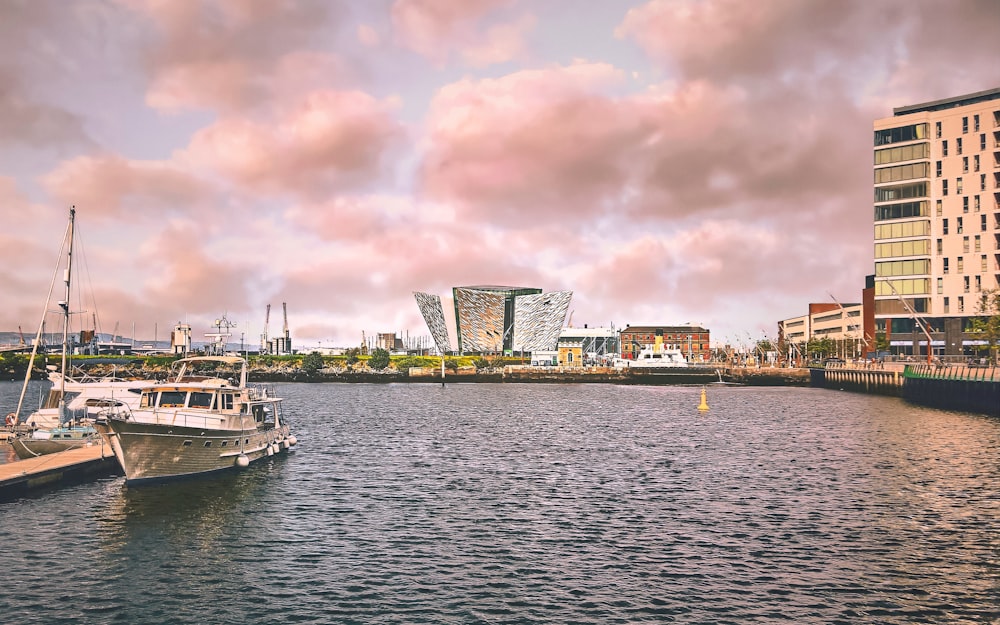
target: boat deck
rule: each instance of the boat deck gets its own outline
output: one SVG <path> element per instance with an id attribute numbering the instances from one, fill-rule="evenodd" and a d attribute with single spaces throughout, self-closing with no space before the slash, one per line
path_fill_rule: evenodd
<path id="1" fill-rule="evenodd" d="M 0 465 L 0 500 L 10 499 L 22 495 L 31 490 L 77 481 L 99 474 L 111 474 L 121 469 L 108 445 L 97 444 L 45 455 Z"/>

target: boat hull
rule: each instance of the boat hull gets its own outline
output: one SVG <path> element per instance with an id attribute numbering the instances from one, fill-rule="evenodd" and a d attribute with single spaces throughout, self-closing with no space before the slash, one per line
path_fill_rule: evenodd
<path id="1" fill-rule="evenodd" d="M 19 459 L 27 459 L 77 448 L 101 443 L 100 439 L 96 437 L 86 439 L 68 440 L 57 440 L 33 439 L 28 436 L 21 436 L 11 440 L 10 443 Z"/>
<path id="2" fill-rule="evenodd" d="M 215 430 L 110 419 L 96 424 L 97 428 L 108 441 L 124 471 L 128 483 L 149 483 L 197 476 L 241 467 L 240 456 L 246 457 L 246 465 L 292 447 L 289 441 L 294 441 L 287 425 L 260 428 L 253 430 Z"/>

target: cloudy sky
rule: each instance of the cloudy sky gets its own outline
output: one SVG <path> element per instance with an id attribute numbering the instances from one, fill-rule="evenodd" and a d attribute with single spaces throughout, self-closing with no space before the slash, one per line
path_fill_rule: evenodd
<path id="1" fill-rule="evenodd" d="M 358 345 L 362 332 L 428 336 L 411 292 L 449 293 L 455 285 L 504 284 L 573 291 L 573 325 L 702 324 L 720 341 L 776 334 L 776 321 L 805 313 L 808 302 L 859 302 L 865 275 L 872 273 L 871 123 L 896 107 L 1000 86 L 1000 3 L 990 0 L 759 0 L 357 0 L 0 0 L 0 330 L 35 329 L 42 312 L 71 204 L 76 206 L 81 239 L 79 277 L 89 328 L 96 313 L 101 331 L 163 339 L 176 321 L 188 321 L 200 335 L 224 312 L 250 340 L 263 330 L 266 304 L 272 304 L 271 332 L 281 328 L 281 302 L 287 302 L 290 330 L 297 345 Z"/>

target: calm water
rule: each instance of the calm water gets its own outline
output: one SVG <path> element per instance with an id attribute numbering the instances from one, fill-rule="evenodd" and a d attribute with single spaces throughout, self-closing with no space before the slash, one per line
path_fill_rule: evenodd
<path id="1" fill-rule="evenodd" d="M 999 623 L 1000 611 L 1000 420 L 914 407 L 897 400 L 816 389 L 709 387 L 709 413 L 697 413 L 700 388 L 585 385 L 281 385 L 300 447 L 294 452 L 228 476 L 153 487 L 129 488 L 117 477 L 0 505 L 4 577 L 0 614 L 6 623 L 899 623 Z M 0 383 L 0 410 L 16 402 L 17 383 Z"/>

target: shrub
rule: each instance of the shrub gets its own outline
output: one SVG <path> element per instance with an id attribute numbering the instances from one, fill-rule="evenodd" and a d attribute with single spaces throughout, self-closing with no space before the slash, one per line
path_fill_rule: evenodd
<path id="1" fill-rule="evenodd" d="M 313 375 L 320 371 L 324 366 L 325 363 L 321 354 L 315 351 L 303 356 L 301 368 L 306 374 Z"/>
<path id="2" fill-rule="evenodd" d="M 390 355 L 388 351 L 382 348 L 377 348 L 373 350 L 368 362 L 369 368 L 379 371 L 383 370 L 389 365 L 390 359 Z"/>

